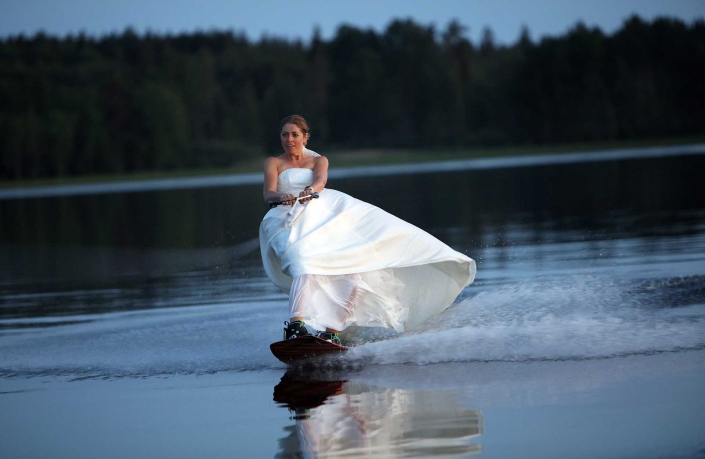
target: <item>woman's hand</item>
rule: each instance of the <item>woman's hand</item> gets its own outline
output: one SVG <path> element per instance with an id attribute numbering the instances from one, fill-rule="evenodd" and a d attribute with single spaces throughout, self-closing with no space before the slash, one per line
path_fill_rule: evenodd
<path id="1" fill-rule="evenodd" d="M 301 203 L 305 203 L 311 200 L 313 198 L 309 197 L 304 199 L 300 199 L 306 196 L 308 196 L 313 193 L 313 189 L 310 187 L 306 187 L 299 195 L 299 202 Z"/>
<path id="2" fill-rule="evenodd" d="M 296 202 L 296 199 L 294 195 L 292 194 L 287 194 L 279 198 L 283 201 L 290 201 L 285 204 L 293 207 Z"/>

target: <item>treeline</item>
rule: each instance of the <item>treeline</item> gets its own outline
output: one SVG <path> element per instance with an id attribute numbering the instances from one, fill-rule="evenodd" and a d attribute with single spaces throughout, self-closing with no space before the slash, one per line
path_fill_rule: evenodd
<path id="1" fill-rule="evenodd" d="M 705 24 L 702 20 L 689 25 L 674 19 L 659 19 L 650 23 L 634 17 L 612 36 L 579 23 L 564 36 L 533 41 L 525 28 L 513 46 L 497 46 L 488 28 L 478 44 L 470 42 L 461 23 L 452 22 L 442 31 L 407 20 L 393 21 L 383 33 L 342 25 L 330 41 L 325 41 L 315 32 L 310 44 L 265 37 L 256 43 L 232 32 L 193 33 L 174 36 L 138 35 L 128 28 L 123 34 L 93 38 L 81 35 L 60 39 L 42 34 L 0 40 L 0 178 L 11 179 L 230 165 L 236 162 L 279 152 L 278 122 L 292 112 L 304 115 L 312 125 L 312 147 L 320 151 L 366 147 L 458 147 L 507 144 L 539 144 L 701 134 L 705 131 Z"/>

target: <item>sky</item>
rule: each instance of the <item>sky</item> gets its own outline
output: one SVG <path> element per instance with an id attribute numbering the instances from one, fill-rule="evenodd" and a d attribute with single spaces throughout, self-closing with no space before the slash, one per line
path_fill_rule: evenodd
<path id="1" fill-rule="evenodd" d="M 621 27 L 625 19 L 636 13 L 646 21 L 661 16 L 676 17 L 691 25 L 694 20 L 705 18 L 705 0 L 288 0 L 110 0 L 0 0 L 2 5 L 0 19 L 0 38 L 21 34 L 32 35 L 41 30 L 51 35 L 62 36 L 82 32 L 95 37 L 115 32 L 123 32 L 128 25 L 138 32 L 173 33 L 216 30 L 233 30 L 255 41 L 265 36 L 310 41 L 314 28 L 319 27 L 324 39 L 332 39 L 341 23 L 383 32 L 392 19 L 411 19 L 423 25 L 434 25 L 440 32 L 454 18 L 468 28 L 466 36 L 478 43 L 484 27 L 491 27 L 499 44 L 510 44 L 517 41 L 522 25 L 528 26 L 533 40 L 563 34 L 581 20 L 588 26 L 597 26 L 607 33 L 612 33 Z"/>

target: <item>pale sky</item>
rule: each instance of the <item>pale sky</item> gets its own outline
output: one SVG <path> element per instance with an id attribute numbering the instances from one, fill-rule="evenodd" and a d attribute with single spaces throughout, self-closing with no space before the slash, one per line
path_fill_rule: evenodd
<path id="1" fill-rule="evenodd" d="M 309 41 L 315 26 L 320 27 L 323 37 L 330 40 L 341 23 L 382 32 L 393 18 L 410 18 L 423 25 L 433 25 L 441 31 L 454 17 L 469 28 L 467 36 L 477 44 L 483 27 L 492 27 L 498 43 L 509 44 L 517 40 L 522 24 L 528 25 L 534 41 L 545 35 L 562 35 L 580 19 L 589 26 L 598 26 L 608 34 L 618 29 L 626 18 L 635 13 L 647 21 L 663 15 L 678 18 L 689 24 L 705 17 L 705 0 L 357 0 L 261 0 L 257 1 L 209 0 L 1 0 L 0 37 L 19 34 L 32 35 L 40 30 L 59 36 L 83 31 L 94 37 L 123 30 L 130 25 L 140 34 L 148 30 L 159 33 L 173 33 L 215 29 L 242 32 L 251 40 L 258 40 L 264 35 Z"/>

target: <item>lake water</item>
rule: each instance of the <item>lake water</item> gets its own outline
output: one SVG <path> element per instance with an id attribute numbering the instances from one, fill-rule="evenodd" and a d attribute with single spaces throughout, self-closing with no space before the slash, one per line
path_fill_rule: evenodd
<path id="1" fill-rule="evenodd" d="M 288 301 L 265 277 L 259 256 L 258 225 L 267 208 L 253 179 L 188 188 L 64 193 L 52 189 L 33 197 L 0 197 L 0 451 L 3 457 L 127 457 L 339 457 L 349 455 L 385 457 L 705 457 L 705 149 L 679 153 L 631 152 L 628 156 L 584 158 L 557 155 L 537 161 L 505 160 L 483 167 L 391 168 L 381 175 L 333 172 L 327 185 L 378 206 L 427 231 L 478 262 L 478 277 L 446 312 L 400 335 L 384 330 L 356 330 L 350 341 L 356 346 L 342 358 L 318 367 L 290 371 L 270 355 L 268 344 L 280 339 Z"/>

